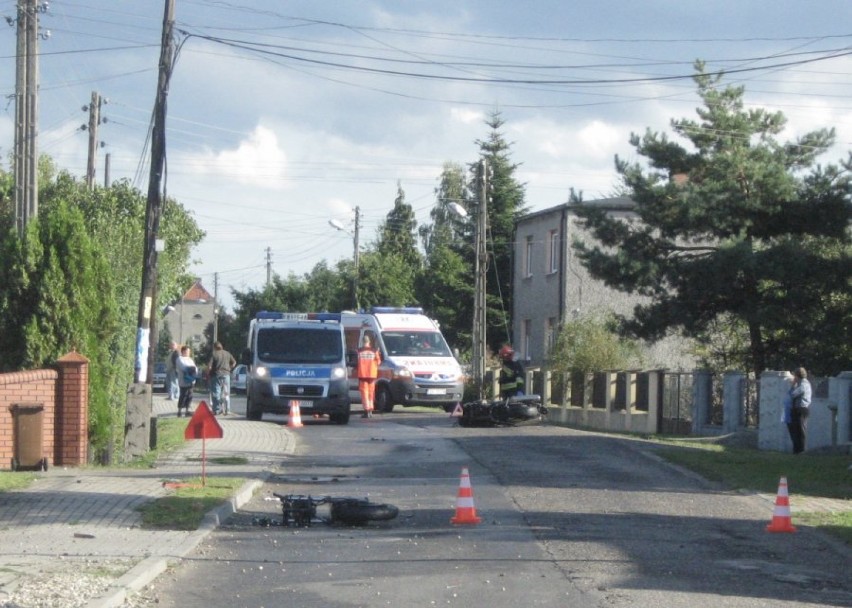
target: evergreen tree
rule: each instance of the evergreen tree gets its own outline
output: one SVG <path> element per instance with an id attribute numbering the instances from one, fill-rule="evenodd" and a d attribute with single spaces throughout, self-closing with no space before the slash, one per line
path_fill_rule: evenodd
<path id="1" fill-rule="evenodd" d="M 378 251 L 368 251 L 361 255 L 361 278 L 359 284 L 360 303 L 362 308 L 368 309 L 374 306 L 404 306 L 417 304 L 415 293 L 414 284 L 417 268 L 410 266 L 410 260 L 400 253 L 392 252 L 383 254 Z"/>
<path id="2" fill-rule="evenodd" d="M 413 208 L 405 202 L 405 193 L 399 183 L 393 208 L 388 214 L 379 228 L 378 239 L 374 249 L 380 256 L 396 256 L 415 271 L 419 269 L 422 262 L 420 254 L 417 249 L 416 229 L 417 225 Z"/>
<path id="3" fill-rule="evenodd" d="M 456 163 L 446 162 L 435 191 L 436 202 L 430 214 L 432 223 L 421 227 L 419 232 L 425 255 L 425 267 L 416 280 L 415 290 L 419 301 L 429 314 L 440 322 L 443 334 L 451 346 L 465 352 L 470 351 L 473 311 L 473 270 L 468 259 L 464 258 L 464 249 L 471 246 L 464 240 L 466 220 L 451 210 L 452 203 L 465 208 L 471 208 L 464 167 Z"/>
<path id="4" fill-rule="evenodd" d="M 363 308 L 380 305 L 394 305 L 398 306 L 414 304 L 416 299 L 414 284 L 422 265 L 422 257 L 417 248 L 416 230 L 417 226 L 413 208 L 405 202 L 405 193 L 398 183 L 397 195 L 392 209 L 379 227 L 377 240 L 373 248 L 361 254 L 358 282 L 358 305 Z"/>
<path id="5" fill-rule="evenodd" d="M 89 432 L 96 453 L 107 449 L 116 431 L 111 398 L 112 382 L 115 374 L 113 354 L 106 346 L 111 344 L 117 328 L 118 320 L 114 288 L 110 283 L 109 268 L 100 246 L 88 234 L 82 213 L 68 203 L 58 201 L 41 208 L 36 220 L 30 223 L 19 251 L 22 255 L 11 263 L 17 268 L 26 270 L 28 282 L 18 282 L 7 312 L 9 321 L 20 323 L 23 330 L 14 334 L 16 339 L 23 340 L 13 350 L 23 357 L 17 364 L 26 369 L 50 366 L 61 356 L 74 349 L 89 358 Z"/>
<path id="6" fill-rule="evenodd" d="M 90 440 L 98 453 L 106 453 L 121 445 L 127 385 L 132 382 L 135 351 L 135 332 L 142 263 L 145 198 L 125 182 L 92 190 L 66 172 L 58 172 L 46 156 L 40 162 L 40 210 L 26 239 L 19 239 L 10 214 L 0 212 L 0 253 L 4 262 L 0 267 L 0 321 L 0 369 L 13 370 L 49 364 L 73 347 L 90 360 Z M 204 235 L 180 205 L 168 200 L 160 230 L 167 247 L 158 260 L 160 285 L 177 285 L 178 276 L 189 260 L 189 251 Z"/>
<path id="7" fill-rule="evenodd" d="M 486 140 L 478 140 L 481 158 L 485 160 L 488 172 L 487 179 L 487 203 L 488 225 L 486 239 L 489 264 L 487 278 L 486 302 L 487 312 L 487 344 L 495 353 L 511 336 L 513 240 L 515 221 L 526 212 L 524 185 L 517 181 L 515 175 L 518 165 L 512 162 L 510 155 L 511 143 L 506 141 L 501 131 L 504 121 L 499 112 L 493 112 L 486 123 L 491 130 Z M 468 210 L 471 217 L 475 217 L 480 199 L 476 186 L 471 185 L 473 208 Z M 471 165 L 472 184 L 478 183 L 478 163 Z M 472 260 L 474 253 L 471 249 L 467 257 Z"/>
<path id="8" fill-rule="evenodd" d="M 704 105 L 697 110 L 699 120 L 672 120 L 672 128 L 687 146 L 648 130 L 643 137 L 633 135 L 630 142 L 647 161 L 647 168 L 617 159 L 616 166 L 636 203 L 637 223 L 618 221 L 589 206 L 578 211 L 601 245 L 574 245 L 590 272 L 614 288 L 648 297 L 646 302 L 635 307 L 633 318 L 622 319 L 622 331 L 653 341 L 673 330 L 690 337 L 705 337 L 722 320 L 736 337 L 739 323 L 747 336 L 747 360 L 753 373 L 802 365 L 817 374 L 841 372 L 852 357 L 850 266 L 850 205 L 852 157 L 840 167 L 815 165 L 815 160 L 835 142 L 833 129 L 810 132 L 794 142 L 783 143 L 776 140 L 786 124 L 782 113 L 743 108 L 743 87 L 718 87 L 721 77 L 705 74 L 699 61 L 695 81 Z"/>

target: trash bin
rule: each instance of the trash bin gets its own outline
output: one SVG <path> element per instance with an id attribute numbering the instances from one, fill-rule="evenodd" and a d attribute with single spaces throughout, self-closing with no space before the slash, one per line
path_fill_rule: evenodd
<path id="1" fill-rule="evenodd" d="M 42 404 L 14 404 L 11 409 L 14 421 L 14 454 L 11 467 L 13 471 L 28 469 L 35 470 L 47 470 L 48 466 L 47 458 L 43 455 L 43 428 L 44 408 Z"/>

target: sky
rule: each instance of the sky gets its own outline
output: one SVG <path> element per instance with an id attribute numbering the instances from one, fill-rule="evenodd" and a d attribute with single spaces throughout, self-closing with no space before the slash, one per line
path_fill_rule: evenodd
<path id="1" fill-rule="evenodd" d="M 699 103 L 691 77 L 694 60 L 705 60 L 709 71 L 725 70 L 725 82 L 745 86 L 747 106 L 782 111 L 789 121 L 781 138 L 790 140 L 816 128 L 836 128 L 837 144 L 820 162 L 837 162 L 852 150 L 852 3 L 847 0 L 643 1 L 488 0 L 175 0 L 175 27 L 180 45 L 168 92 L 166 194 L 188 208 L 206 235 L 189 268 L 227 309 L 233 309 L 232 290 L 262 289 L 269 269 L 282 277 L 305 274 L 324 259 L 330 266 L 353 256 L 355 207 L 360 210 L 360 243 L 369 247 L 401 188 L 420 223 L 428 223 L 443 164 L 478 161 L 478 141 L 489 137 L 488 117 L 498 111 L 531 212 L 565 203 L 572 188 L 589 200 L 612 195 L 618 185 L 614 157 L 640 162 L 629 143 L 630 133 L 669 132 L 671 119 L 694 118 Z M 75 176 L 85 177 L 88 151 L 87 106 L 94 91 L 103 98 L 95 181 L 103 184 L 107 154 L 110 180 L 127 179 L 146 194 L 150 169 L 149 128 L 156 92 L 165 0 L 50 0 L 48 11 L 40 15 L 39 70 L 39 150 Z M 7 159 L 14 146 L 15 28 L 16 0 L 0 0 L 0 13 L 11 25 L 0 33 L 0 83 L 6 100 L 0 112 L 0 148 Z M 328 221 L 336 220 L 349 231 L 335 230 Z"/>

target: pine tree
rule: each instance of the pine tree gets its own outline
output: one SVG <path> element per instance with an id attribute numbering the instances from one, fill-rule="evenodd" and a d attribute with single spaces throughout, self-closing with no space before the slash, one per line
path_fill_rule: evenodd
<path id="1" fill-rule="evenodd" d="M 512 162 L 510 156 L 511 143 L 507 142 L 500 130 L 504 122 L 499 112 L 493 112 L 486 123 L 491 130 L 486 140 L 478 140 L 481 158 L 485 160 L 487 168 L 488 198 L 487 202 L 488 224 L 486 239 L 489 264 L 486 284 L 487 330 L 487 345 L 496 352 L 511 336 L 513 236 L 516 220 L 526 212 L 524 185 L 517 181 L 515 173 L 519 165 Z M 476 181 L 478 162 L 469 168 Z M 477 210 L 471 209 L 472 216 Z M 473 199 L 479 204 L 475 194 Z M 472 249 L 469 255 L 472 260 Z"/>
<path id="2" fill-rule="evenodd" d="M 450 345 L 463 351 L 470 350 L 473 294 L 472 267 L 464 261 L 463 250 L 471 246 L 464 239 L 464 225 L 466 220 L 452 211 L 451 204 L 459 205 L 464 209 L 471 206 L 468 193 L 464 166 L 456 163 L 446 162 L 435 191 L 436 202 L 430 213 L 432 224 L 420 227 L 420 235 L 425 255 L 425 266 L 416 281 L 416 291 L 418 300 L 431 316 L 439 321 L 444 335 Z"/>
<path id="3" fill-rule="evenodd" d="M 708 75 L 699 61 L 694 78 L 703 106 L 697 109 L 699 120 L 673 120 L 672 129 L 687 145 L 650 131 L 630 139 L 638 154 L 646 158 L 647 167 L 618 160 L 615 164 L 636 204 L 637 223 L 618 221 L 589 206 L 578 210 L 600 246 L 574 245 L 590 272 L 613 288 L 647 297 L 646 302 L 635 307 L 633 318 L 622 319 L 622 331 L 636 337 L 655 340 L 672 331 L 707 341 L 710 332 L 724 322 L 733 336 L 740 325 L 748 337 L 744 359 L 753 373 L 802 365 L 817 373 L 839 372 L 850 361 L 852 296 L 850 290 L 850 205 L 852 157 L 840 167 L 815 165 L 816 159 L 834 143 L 834 130 L 824 129 L 808 133 L 794 142 L 781 143 L 776 139 L 787 122 L 780 112 L 743 108 L 744 87 L 720 87 L 721 75 Z"/>

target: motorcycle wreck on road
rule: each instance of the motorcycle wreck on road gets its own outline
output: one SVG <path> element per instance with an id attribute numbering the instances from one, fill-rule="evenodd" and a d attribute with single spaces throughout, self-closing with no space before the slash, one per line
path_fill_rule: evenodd
<path id="1" fill-rule="evenodd" d="M 458 424 L 463 427 L 480 427 L 513 426 L 525 423 L 540 422 L 547 414 L 547 409 L 542 403 L 540 395 L 529 395 L 524 394 L 505 398 L 497 398 L 490 400 L 480 400 L 463 403 L 461 415 L 458 419 Z"/>

